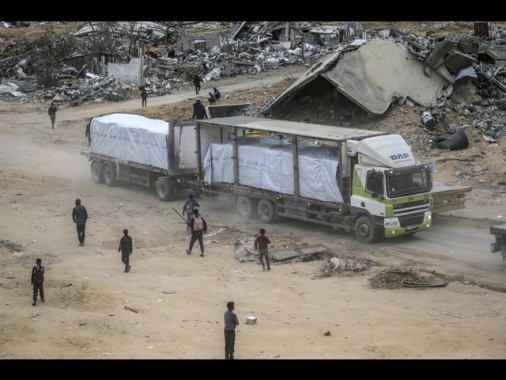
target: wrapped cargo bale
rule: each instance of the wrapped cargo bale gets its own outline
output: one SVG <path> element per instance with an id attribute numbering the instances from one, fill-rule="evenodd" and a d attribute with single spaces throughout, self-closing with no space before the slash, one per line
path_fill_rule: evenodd
<path id="1" fill-rule="evenodd" d="M 283 194 L 294 195 L 293 145 L 285 140 L 259 136 L 238 137 L 239 184 Z M 318 199 L 323 201 L 342 202 L 343 198 L 337 184 L 338 154 L 337 146 L 318 145 L 298 142 L 299 166 L 299 183 L 300 195 L 304 197 Z M 204 162 L 205 180 L 211 184 L 215 182 L 234 183 L 234 175 L 233 142 L 211 144 L 205 157 Z"/>
<path id="2" fill-rule="evenodd" d="M 132 162 L 164 169 L 168 169 L 167 139 L 168 129 L 168 122 L 161 120 L 150 119 L 142 116 L 130 114 L 111 114 L 98 117 L 92 119 L 90 128 L 91 136 L 90 152 L 116 158 L 120 160 Z"/>

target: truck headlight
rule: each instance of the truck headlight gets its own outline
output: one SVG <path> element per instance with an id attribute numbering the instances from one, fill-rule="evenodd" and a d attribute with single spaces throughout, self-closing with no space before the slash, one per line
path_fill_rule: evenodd
<path id="1" fill-rule="evenodd" d="M 388 218 L 384 220 L 384 224 L 385 228 L 393 228 L 398 227 L 400 226 L 399 222 L 397 218 Z"/>

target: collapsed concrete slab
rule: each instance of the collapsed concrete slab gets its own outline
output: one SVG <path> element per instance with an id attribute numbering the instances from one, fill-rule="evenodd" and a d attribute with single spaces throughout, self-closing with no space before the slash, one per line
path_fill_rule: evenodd
<path id="1" fill-rule="evenodd" d="M 263 114 L 276 114 L 276 108 L 282 108 L 288 105 L 291 99 L 314 81 L 323 79 L 332 85 L 336 90 L 368 113 L 380 115 L 386 112 L 392 103 L 398 100 L 408 100 L 420 106 L 430 106 L 434 104 L 449 82 L 434 70 L 427 76 L 427 64 L 421 62 L 402 44 L 393 39 L 374 39 L 370 41 L 356 40 L 352 44 L 318 62 L 264 110 Z"/>

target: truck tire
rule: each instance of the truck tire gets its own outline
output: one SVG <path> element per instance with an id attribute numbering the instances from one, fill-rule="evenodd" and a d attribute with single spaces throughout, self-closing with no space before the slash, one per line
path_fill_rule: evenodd
<path id="1" fill-rule="evenodd" d="M 166 178 L 159 178 L 156 182 L 155 186 L 157 195 L 160 200 L 165 202 L 174 200 L 176 191 L 173 183 L 170 179 Z"/>
<path id="2" fill-rule="evenodd" d="M 91 164 L 91 173 L 93 181 L 98 184 L 102 184 L 104 182 L 100 166 L 100 164 L 98 161 L 94 160 Z"/>
<path id="3" fill-rule="evenodd" d="M 376 242 L 379 237 L 379 231 L 375 228 L 374 224 L 369 217 L 362 215 L 356 220 L 355 225 L 355 234 L 359 242 L 364 243 L 370 244 Z"/>
<path id="4" fill-rule="evenodd" d="M 110 163 L 104 163 L 101 170 L 102 174 L 103 180 L 106 186 L 113 187 L 117 184 L 116 173 L 114 168 L 112 164 Z"/>
<path id="5" fill-rule="evenodd" d="M 274 203 L 268 200 L 263 199 L 258 202 L 257 207 L 257 215 L 260 221 L 269 224 L 273 223 L 277 218 L 276 217 L 276 211 Z"/>
<path id="6" fill-rule="evenodd" d="M 256 206 L 256 201 L 253 199 L 249 197 L 245 196 L 238 196 L 236 202 L 236 207 L 238 212 L 241 217 L 246 218 L 251 218 L 255 216 Z"/>

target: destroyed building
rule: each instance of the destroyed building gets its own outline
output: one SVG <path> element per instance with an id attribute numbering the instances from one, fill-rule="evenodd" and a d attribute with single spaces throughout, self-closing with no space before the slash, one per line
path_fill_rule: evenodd
<path id="1" fill-rule="evenodd" d="M 266 21 L 262 22 L 241 21 L 230 27 L 230 22 L 96 22 L 85 23 L 78 31 L 51 40 L 56 46 L 74 38 L 75 49 L 59 63 L 56 86 L 44 89 L 37 83 L 36 74 L 43 66 L 41 50 L 20 51 L 20 46 L 11 46 L 8 41 L 0 41 L 0 97 L 6 101 L 22 101 L 32 98 L 55 101 L 61 105 L 74 106 L 87 101 L 111 100 L 120 102 L 138 94 L 141 85 L 153 96 L 169 94 L 174 89 L 190 89 L 193 76 L 199 73 L 208 82 L 222 77 L 256 73 L 294 64 L 307 66 L 309 70 L 282 94 L 259 111 L 262 115 L 275 118 L 314 122 L 319 120 L 307 120 L 308 108 L 317 105 L 321 119 L 330 124 L 345 126 L 358 114 L 382 115 L 394 104 L 417 105 L 432 116 L 424 118 L 428 123 L 441 120 L 441 106 L 451 104 L 455 106 L 466 104 L 475 107 L 504 107 L 506 73 L 503 67 L 491 66 L 506 59 L 505 33 L 489 23 L 475 25 L 476 36 L 464 38 L 434 37 L 431 30 L 424 36 L 417 36 L 395 28 L 383 30 L 363 30 L 361 23 L 351 22 L 341 26 L 330 26 L 315 22 Z M 502 131 L 503 121 L 482 117 L 480 112 L 474 112 L 473 126 L 479 126 L 493 141 Z M 108 51 L 96 50 L 96 39 L 108 40 Z M 193 26 L 208 29 L 209 33 L 190 33 Z"/>

